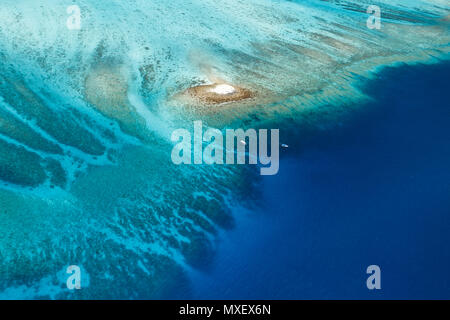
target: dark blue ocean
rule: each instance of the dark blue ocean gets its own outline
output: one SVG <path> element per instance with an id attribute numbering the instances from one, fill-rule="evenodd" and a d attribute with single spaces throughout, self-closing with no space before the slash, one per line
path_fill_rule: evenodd
<path id="1" fill-rule="evenodd" d="M 375 100 L 360 107 L 361 112 L 341 127 L 305 137 L 282 137 L 290 146 L 281 159 L 279 175 L 262 178 L 261 210 L 250 213 L 242 211 L 237 220 L 236 228 L 224 233 L 212 266 L 205 272 L 194 272 L 193 298 L 216 299 L 380 299 L 427 299 L 450 298 L 450 77 L 450 61 L 434 65 L 401 66 L 382 70 L 374 80 L 362 81 L 363 90 Z M 366 268 L 373 264 L 381 267 L 381 290 L 368 290 L 366 286 Z"/>

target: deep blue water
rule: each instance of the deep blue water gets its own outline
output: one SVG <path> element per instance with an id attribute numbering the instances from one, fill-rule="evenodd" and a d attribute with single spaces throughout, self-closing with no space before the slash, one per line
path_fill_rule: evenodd
<path id="1" fill-rule="evenodd" d="M 281 159 L 279 175 L 263 178 L 262 185 L 263 191 L 261 212 L 246 213 L 242 212 L 235 229 L 224 234 L 215 261 L 209 272 L 194 275 L 194 298 L 243 299 L 346 298 L 377 299 L 450 298 L 450 115 L 450 62 L 435 65 L 404 66 L 384 69 L 375 80 L 364 84 L 364 91 L 375 98 L 374 102 L 361 106 L 361 113 L 342 127 L 304 138 L 287 139 L 290 145 L 287 155 Z M 366 267 L 372 264 L 381 266 L 381 291 L 369 291 L 366 287 Z"/>

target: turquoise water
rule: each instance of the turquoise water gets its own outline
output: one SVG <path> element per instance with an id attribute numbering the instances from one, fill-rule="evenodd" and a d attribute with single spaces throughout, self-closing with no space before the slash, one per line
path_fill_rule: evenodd
<path id="1" fill-rule="evenodd" d="M 82 14 L 81 30 L 70 30 L 66 27 L 67 3 L 63 1 L 4 1 L 0 6 L 0 229 L 0 298 L 163 298 L 184 295 L 193 286 L 186 270 L 208 271 L 220 246 L 220 234 L 236 228 L 241 218 L 238 207 L 257 213 L 262 191 L 258 185 L 260 178 L 255 168 L 244 166 L 175 166 L 170 159 L 172 145 L 170 134 L 176 128 L 192 128 L 192 120 L 202 120 L 206 125 L 218 128 L 280 128 L 285 140 L 292 131 L 298 134 L 331 129 L 350 120 L 369 96 L 356 86 L 362 76 L 371 78 L 376 67 L 404 62 L 435 63 L 449 52 L 448 7 L 444 1 L 378 2 L 383 12 L 382 30 L 371 30 L 366 27 L 366 4 L 354 1 L 306 1 L 232 0 L 219 3 L 215 1 L 77 1 Z M 192 86 L 214 83 L 219 79 L 247 88 L 256 94 L 252 100 L 224 105 L 201 106 L 184 101 L 179 95 Z M 67 266 L 76 264 L 82 268 L 82 291 L 68 291 L 65 284 Z"/>

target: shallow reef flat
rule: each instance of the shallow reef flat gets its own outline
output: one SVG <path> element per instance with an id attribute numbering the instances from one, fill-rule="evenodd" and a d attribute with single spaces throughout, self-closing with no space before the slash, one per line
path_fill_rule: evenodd
<path id="1" fill-rule="evenodd" d="M 193 120 L 202 120 L 205 125 L 218 128 L 281 127 L 287 122 L 293 127 L 305 126 L 321 128 L 343 121 L 354 109 L 354 101 L 368 99 L 357 87 L 358 78 L 368 77 L 379 67 L 399 63 L 434 62 L 449 55 L 450 7 L 446 1 L 359 1 L 183 0 L 165 1 L 125 0 L 117 1 L 78 0 L 82 16 L 80 31 L 66 28 L 68 2 L 59 0 L 3 0 L 0 9 L 0 215 L 0 298 L 150 298 L 173 297 L 175 287 L 190 285 L 185 273 L 186 268 L 206 269 L 213 256 L 219 231 L 234 227 L 233 207 L 255 205 L 257 173 L 245 166 L 176 166 L 171 161 L 171 132 L 178 128 L 191 129 Z M 65 288 L 65 269 L 70 263 L 81 266 L 86 280 L 84 289 L 73 292 Z M 381 30 L 366 27 L 368 5 L 378 5 L 382 11 Z"/>

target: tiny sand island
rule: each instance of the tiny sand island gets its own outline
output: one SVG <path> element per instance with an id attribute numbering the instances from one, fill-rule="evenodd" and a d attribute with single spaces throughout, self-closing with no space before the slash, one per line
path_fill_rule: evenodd
<path id="1" fill-rule="evenodd" d="M 189 88 L 185 92 L 186 95 L 195 100 L 208 104 L 219 104 L 238 101 L 251 98 L 254 96 L 254 93 L 248 89 L 226 83 L 215 83 L 213 84 L 205 85 L 201 85 Z"/>

